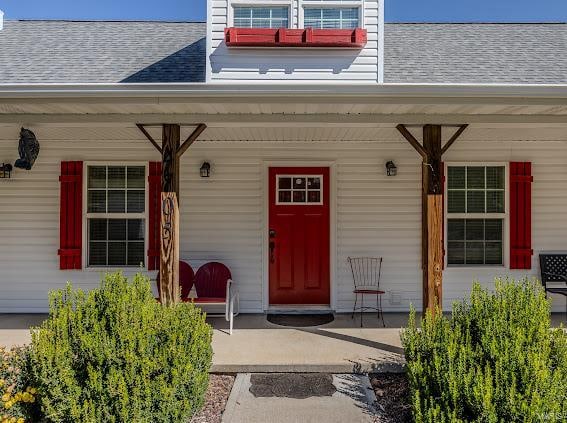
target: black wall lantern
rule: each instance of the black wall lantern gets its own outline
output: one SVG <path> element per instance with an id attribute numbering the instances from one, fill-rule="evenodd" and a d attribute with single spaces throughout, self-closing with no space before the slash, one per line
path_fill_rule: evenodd
<path id="1" fill-rule="evenodd" d="M 7 163 L 2 163 L 2 164 L 0 167 L 0 179 L 7 179 L 11 177 L 11 173 L 13 168 L 11 164 Z"/>
<path id="2" fill-rule="evenodd" d="M 387 177 L 388 176 L 396 176 L 397 172 L 397 168 L 394 162 L 390 160 L 385 164 Z"/>
<path id="3" fill-rule="evenodd" d="M 206 161 L 201 165 L 200 170 L 200 175 L 202 178 L 206 178 L 210 177 L 211 167 L 210 163 Z"/>

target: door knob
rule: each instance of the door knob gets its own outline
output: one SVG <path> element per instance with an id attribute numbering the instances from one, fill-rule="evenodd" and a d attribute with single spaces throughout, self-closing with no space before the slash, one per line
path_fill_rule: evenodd
<path id="1" fill-rule="evenodd" d="M 270 229 L 269 232 L 269 237 L 271 238 L 275 238 L 276 236 L 276 231 L 272 229 Z"/>

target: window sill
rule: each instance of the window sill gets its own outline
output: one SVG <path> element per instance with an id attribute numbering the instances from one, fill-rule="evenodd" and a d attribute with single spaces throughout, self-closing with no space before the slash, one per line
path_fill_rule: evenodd
<path id="1" fill-rule="evenodd" d="M 480 270 L 493 271 L 495 270 L 500 271 L 507 271 L 511 270 L 507 267 L 502 265 L 475 265 L 477 266 L 469 265 L 447 265 L 444 270 L 447 271 L 451 271 L 455 270 L 464 271 Z"/>
<path id="2" fill-rule="evenodd" d="M 271 47 L 332 48 L 363 48 L 367 42 L 367 31 L 361 28 L 351 29 L 317 29 L 309 28 L 305 29 L 269 28 L 225 28 L 225 42 L 228 47 Z"/>
<path id="3" fill-rule="evenodd" d="M 139 271 L 148 273 L 153 271 L 148 271 L 146 267 L 132 266 L 121 266 L 111 267 L 99 266 L 101 267 L 93 266 L 88 266 L 83 269 L 83 271 L 92 272 L 97 272 L 112 273 L 122 271 L 130 273 Z"/>

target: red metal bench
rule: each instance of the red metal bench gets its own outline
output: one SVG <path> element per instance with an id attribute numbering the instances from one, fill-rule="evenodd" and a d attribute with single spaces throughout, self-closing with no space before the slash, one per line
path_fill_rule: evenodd
<path id="1" fill-rule="evenodd" d="M 199 268 L 195 276 L 195 286 L 197 297 L 186 300 L 191 301 L 198 305 L 225 305 L 225 318 L 229 323 L 229 334 L 232 334 L 233 324 L 234 317 L 239 314 L 239 295 L 232 278 L 230 270 L 223 264 L 218 262 L 209 262 Z M 236 312 L 235 309 L 235 302 L 236 304 Z"/>
<path id="2" fill-rule="evenodd" d="M 185 262 L 180 260 L 179 263 L 179 279 L 181 291 L 181 299 L 186 302 L 194 283 L 195 274 L 192 268 L 189 264 Z M 159 289 L 160 274 L 158 270 L 156 281 L 158 288 L 158 295 L 157 300 L 160 302 Z"/>
<path id="3" fill-rule="evenodd" d="M 188 263 L 180 260 L 179 265 L 179 273 L 181 293 L 181 299 L 185 302 L 192 302 L 197 305 L 201 306 L 212 305 L 225 305 L 225 317 L 229 324 L 229 334 L 232 334 L 234 317 L 239 314 L 239 295 L 229 269 L 224 264 L 217 262 L 209 262 L 199 268 L 196 274 Z M 193 285 L 195 285 L 197 297 L 189 297 Z M 159 285 L 159 271 L 157 277 L 157 282 Z M 158 296 L 157 301 L 161 300 Z"/>

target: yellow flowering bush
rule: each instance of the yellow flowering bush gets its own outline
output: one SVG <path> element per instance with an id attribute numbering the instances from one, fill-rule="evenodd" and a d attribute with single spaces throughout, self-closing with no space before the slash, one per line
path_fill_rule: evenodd
<path id="1" fill-rule="evenodd" d="M 31 385 L 30 381 L 29 362 L 29 348 L 25 347 L 19 347 L 10 349 L 0 346 L 0 423 L 22 423 L 35 421 L 38 414 L 37 389 Z"/>

